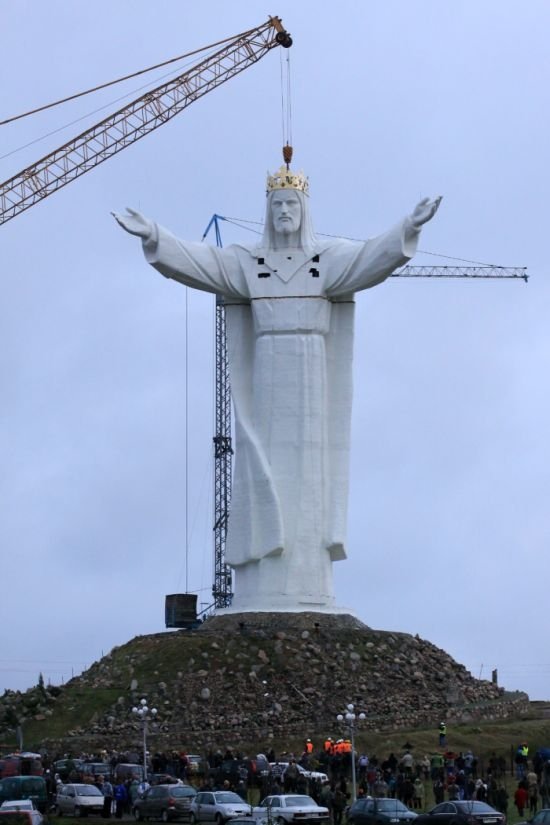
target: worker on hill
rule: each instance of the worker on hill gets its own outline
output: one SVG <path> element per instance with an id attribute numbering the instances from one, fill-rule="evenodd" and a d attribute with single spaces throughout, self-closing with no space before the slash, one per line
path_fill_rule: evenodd
<path id="1" fill-rule="evenodd" d="M 439 730 L 438 728 L 439 736 L 439 746 L 441 747 L 445 747 L 446 745 L 446 726 L 445 722 L 442 721 L 439 725 Z"/>
<path id="2" fill-rule="evenodd" d="M 529 749 L 526 742 L 522 742 L 517 748 L 515 757 L 516 773 L 516 778 L 519 780 L 524 777 L 527 771 Z"/>
<path id="3" fill-rule="evenodd" d="M 310 755 L 313 753 L 314 747 L 312 742 L 310 738 L 309 738 L 307 739 L 306 740 L 304 750 L 306 754 Z"/>

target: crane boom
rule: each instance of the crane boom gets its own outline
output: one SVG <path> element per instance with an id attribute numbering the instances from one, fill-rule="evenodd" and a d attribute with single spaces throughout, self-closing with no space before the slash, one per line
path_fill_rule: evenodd
<path id="1" fill-rule="evenodd" d="M 391 277 L 464 278 L 521 279 L 528 282 L 527 267 L 512 267 L 484 265 L 469 266 L 449 265 L 406 265 L 405 267 L 392 273 Z"/>
<path id="2" fill-rule="evenodd" d="M 214 53 L 177 77 L 146 93 L 14 176 L 0 185 L 0 225 L 19 214 L 162 125 L 195 101 L 256 62 L 275 46 L 289 47 L 292 42 L 278 17 L 270 17 L 266 23 L 238 35 Z"/>

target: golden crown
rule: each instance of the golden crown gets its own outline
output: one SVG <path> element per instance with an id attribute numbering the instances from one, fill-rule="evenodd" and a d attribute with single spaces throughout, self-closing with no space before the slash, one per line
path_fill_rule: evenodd
<path id="1" fill-rule="evenodd" d="M 293 172 L 290 168 L 290 162 L 292 158 L 292 147 L 287 144 L 283 149 L 283 155 L 285 162 L 272 176 L 268 173 L 266 185 L 267 193 L 275 190 L 288 189 L 293 189 L 301 191 L 305 194 L 309 194 L 309 181 L 302 171 L 298 172 Z"/>

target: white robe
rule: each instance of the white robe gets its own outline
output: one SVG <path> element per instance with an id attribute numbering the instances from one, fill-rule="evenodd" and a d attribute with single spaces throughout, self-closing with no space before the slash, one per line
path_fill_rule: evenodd
<path id="1" fill-rule="evenodd" d="M 223 249 L 181 241 L 156 224 L 153 236 L 143 244 L 147 260 L 164 275 L 190 286 L 222 295 L 225 300 L 231 387 L 235 416 L 235 461 L 225 561 L 236 570 L 233 611 L 270 610 L 335 610 L 331 562 L 345 557 L 352 391 L 352 359 L 354 310 L 353 293 L 380 283 L 414 254 L 418 234 L 406 219 L 389 232 L 365 243 L 340 240 L 318 243 L 312 253 L 294 249 L 278 250 L 232 246 Z"/>

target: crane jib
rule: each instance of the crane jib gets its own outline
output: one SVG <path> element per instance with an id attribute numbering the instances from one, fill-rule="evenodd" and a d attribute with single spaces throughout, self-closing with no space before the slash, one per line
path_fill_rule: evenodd
<path id="1" fill-rule="evenodd" d="M 292 42 L 289 34 L 285 31 L 279 18 L 271 17 L 266 23 L 237 36 L 206 59 L 202 60 L 180 75 L 148 92 L 15 175 L 0 185 L 0 224 L 4 223 L 124 149 L 168 121 L 196 100 L 257 62 L 274 47 L 281 46 L 288 48 Z"/>

